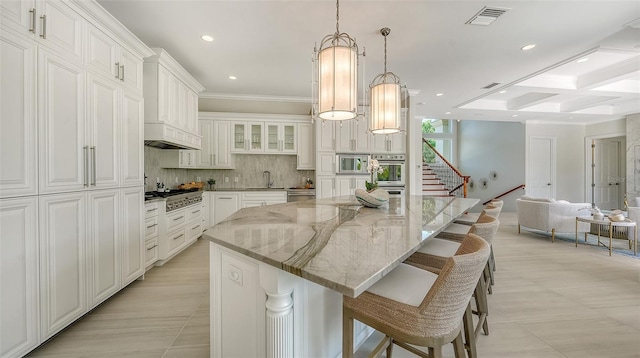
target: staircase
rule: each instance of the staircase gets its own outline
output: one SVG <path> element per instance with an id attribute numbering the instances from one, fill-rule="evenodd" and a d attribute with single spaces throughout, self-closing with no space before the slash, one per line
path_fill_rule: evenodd
<path id="1" fill-rule="evenodd" d="M 451 196 L 449 191 L 437 176 L 427 164 L 423 162 L 422 190 L 423 196 L 442 197 Z"/>

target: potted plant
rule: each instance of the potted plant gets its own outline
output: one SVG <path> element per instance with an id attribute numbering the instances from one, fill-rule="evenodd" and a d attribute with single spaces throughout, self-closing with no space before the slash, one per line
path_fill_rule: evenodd
<path id="1" fill-rule="evenodd" d="M 377 174 L 383 173 L 384 168 L 381 167 L 377 159 L 369 159 L 367 170 L 371 175 L 371 182 L 365 180 L 365 185 L 367 192 L 371 192 L 378 187 L 377 178 Z"/>
<path id="2" fill-rule="evenodd" d="M 216 180 L 212 178 L 211 178 L 207 180 L 208 185 L 209 183 L 210 189 L 210 190 L 214 190 L 213 187 L 216 183 Z"/>

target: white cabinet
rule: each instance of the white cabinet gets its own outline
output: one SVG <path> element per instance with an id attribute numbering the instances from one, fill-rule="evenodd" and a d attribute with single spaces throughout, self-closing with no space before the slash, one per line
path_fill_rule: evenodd
<path id="1" fill-rule="evenodd" d="M 160 158 L 160 166 L 163 168 L 194 168 L 196 165 L 196 151 L 190 150 L 178 150 L 174 149 L 168 150 L 168 149 L 162 151 Z"/>
<path id="2" fill-rule="evenodd" d="M 334 152 L 321 152 L 317 154 L 317 162 L 316 175 L 334 175 L 336 167 L 336 156 Z"/>
<path id="3" fill-rule="evenodd" d="M 145 204 L 145 227 L 144 225 L 145 233 L 145 266 L 148 270 L 158 259 L 158 246 L 159 224 L 159 208 L 160 202 L 155 201 Z"/>
<path id="4" fill-rule="evenodd" d="M 109 35 L 94 25 L 89 25 L 86 50 L 86 61 L 88 69 L 94 73 L 103 75 L 113 81 L 128 87 L 132 90 L 138 92 L 142 92 L 142 60 L 120 45 Z"/>
<path id="5" fill-rule="evenodd" d="M 211 215 L 212 213 L 210 207 L 210 203 L 212 199 L 212 197 L 211 192 L 204 192 L 203 195 L 203 199 L 201 203 L 202 215 L 202 224 L 203 232 L 207 230 L 211 225 L 210 226 L 211 220 Z"/>
<path id="6" fill-rule="evenodd" d="M 314 125 L 310 123 L 299 123 L 297 126 L 297 170 L 315 170 L 315 150 L 314 129 Z"/>
<path id="7" fill-rule="evenodd" d="M 90 185 L 90 161 L 91 157 L 89 145 L 85 142 L 85 95 L 84 72 L 83 68 L 44 50 L 38 51 L 38 102 L 39 160 L 40 167 L 39 172 L 40 194 L 76 190 L 80 190 Z"/>
<path id="8" fill-rule="evenodd" d="M 21 198 L 0 200 L 0 236 L 2 241 L 0 247 L 0 280 L 0 353 L 0 357 L 22 357 L 40 343 L 38 333 L 39 298 L 38 293 L 38 260 L 37 229 L 38 225 L 37 196 Z"/>
<path id="9" fill-rule="evenodd" d="M 282 153 L 297 154 L 297 128 L 296 124 L 290 123 L 265 122 L 266 143 L 265 148 L 265 153 Z"/>
<path id="10" fill-rule="evenodd" d="M 86 238 L 88 270 L 89 309 L 94 307 L 109 297 L 121 288 L 120 271 L 121 260 L 120 249 L 120 220 L 119 195 L 118 190 L 97 190 L 88 193 L 87 230 Z"/>
<path id="11" fill-rule="evenodd" d="M 372 135 L 372 145 L 371 149 L 372 153 L 405 153 L 405 144 L 406 138 L 405 134 L 403 132 L 389 135 Z"/>
<path id="12" fill-rule="evenodd" d="M 120 186 L 140 186 L 144 185 L 144 159 L 143 136 L 144 132 L 143 111 L 143 98 L 138 94 L 127 91 L 121 91 L 121 134 L 120 171 L 121 175 L 120 182 Z"/>
<path id="13" fill-rule="evenodd" d="M 52 50 L 64 55 L 71 61 L 82 64 L 83 58 L 82 48 L 83 36 L 83 20 L 81 15 L 66 2 L 51 0 L 41 1 L 27 0 L 23 1 L 0 1 L 0 12 L 2 16 L 2 25 L 12 29 L 25 38 L 34 39 L 41 45 L 48 47 Z"/>
<path id="14" fill-rule="evenodd" d="M 90 183 L 99 188 L 106 188 L 117 187 L 119 182 L 120 145 L 120 133 L 119 92 L 118 85 L 110 80 L 106 80 L 102 77 L 94 76 L 88 74 L 88 92 L 87 105 L 88 109 L 87 134 L 84 142 L 89 148 L 90 159 L 85 162 L 90 162 Z"/>
<path id="15" fill-rule="evenodd" d="M 2 79 L 0 83 L 0 140 L 0 161 L 2 169 L 0 171 L 0 197 L 7 197 L 37 194 L 37 157 L 35 75 L 36 48 L 33 42 L 17 36 L 7 31 L 0 30 L 0 75 Z M 4 2 L 0 3 L 3 10 L 2 15 L 6 15 L 5 5 L 17 5 L 14 11 L 18 12 L 23 2 Z M 6 17 L 2 17 L 3 23 Z"/>
<path id="16" fill-rule="evenodd" d="M 158 244 L 158 259 L 155 265 L 161 266 L 196 241 L 197 238 L 201 236 L 203 230 L 202 219 L 202 205 L 199 201 L 199 203 L 171 211 L 159 217 Z"/>
<path id="17" fill-rule="evenodd" d="M 144 274 L 145 266 L 145 254 L 144 250 L 145 238 L 144 216 L 142 203 L 144 202 L 144 189 L 140 187 L 129 188 L 121 189 L 122 204 L 120 210 L 121 214 L 120 221 L 121 219 L 122 271 L 122 287 L 127 285 Z"/>
<path id="18" fill-rule="evenodd" d="M 241 208 L 261 206 L 276 204 L 287 203 L 287 191 L 248 191 L 246 192 L 241 192 Z"/>
<path id="19" fill-rule="evenodd" d="M 317 151 L 330 151 L 335 152 L 335 131 L 336 123 L 331 121 L 324 121 L 318 120 L 315 125 L 316 127 L 316 135 Z"/>
<path id="20" fill-rule="evenodd" d="M 155 55 L 145 58 L 143 68 L 144 91 L 145 105 L 144 109 L 145 119 L 145 129 L 144 139 L 150 141 L 160 141 L 170 143 L 179 147 L 195 149 L 201 149 L 201 137 L 198 133 L 197 117 L 198 93 L 204 90 L 203 86 L 199 83 L 176 61 L 164 49 L 154 48 Z"/>
<path id="21" fill-rule="evenodd" d="M 349 176 L 337 175 L 335 178 L 335 196 L 354 195 L 355 189 L 366 189 L 365 181 L 369 179 L 367 176 Z"/>
<path id="22" fill-rule="evenodd" d="M 321 198 L 334 197 L 335 179 L 335 175 L 330 176 L 316 176 L 316 198 L 320 199 Z"/>
<path id="23" fill-rule="evenodd" d="M 39 237 L 40 259 L 39 271 L 40 283 L 40 307 L 41 339 L 45 340 L 65 327 L 87 311 L 87 301 L 86 274 L 87 270 L 86 257 L 86 193 L 71 193 L 65 194 L 48 195 L 39 197 Z"/>
<path id="24" fill-rule="evenodd" d="M 201 119 L 207 115 L 201 115 L 199 121 L 200 129 L 200 133 L 202 137 L 202 150 L 196 151 L 195 164 L 195 168 L 222 169 L 234 169 L 230 151 L 231 125 L 229 121 L 219 120 Z"/>
<path id="25" fill-rule="evenodd" d="M 348 121 L 344 121 L 335 125 L 335 151 L 341 153 L 369 153 L 370 150 L 368 130 L 368 126 L 365 120 L 350 120 Z"/>
<path id="26" fill-rule="evenodd" d="M 215 192 L 213 198 L 213 202 L 214 222 L 211 224 L 213 225 L 217 224 L 225 219 L 229 216 L 237 211 L 240 207 L 240 193 L 236 192 Z"/>
<path id="27" fill-rule="evenodd" d="M 242 153 L 263 152 L 265 151 L 264 144 L 264 122 L 232 122 L 232 140 L 231 153 Z"/>

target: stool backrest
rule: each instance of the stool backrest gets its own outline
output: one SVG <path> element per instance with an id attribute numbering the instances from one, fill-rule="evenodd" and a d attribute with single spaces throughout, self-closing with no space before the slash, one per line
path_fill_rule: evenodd
<path id="1" fill-rule="evenodd" d="M 469 233 L 473 233 L 481 237 L 491 245 L 493 239 L 499 228 L 500 223 L 498 219 L 494 217 L 487 215 L 481 215 L 476 223 L 471 226 Z"/>
<path id="2" fill-rule="evenodd" d="M 436 280 L 418 308 L 429 330 L 437 335 L 445 335 L 451 333 L 460 326 L 465 310 L 488 259 L 490 252 L 489 244 L 480 237 L 474 234 L 467 234 L 455 256 L 448 258 Z"/>

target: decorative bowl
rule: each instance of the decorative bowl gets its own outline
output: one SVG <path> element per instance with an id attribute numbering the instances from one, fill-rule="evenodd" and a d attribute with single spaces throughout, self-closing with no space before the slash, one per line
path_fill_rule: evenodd
<path id="1" fill-rule="evenodd" d="M 373 207 L 371 208 L 379 207 L 387 203 L 389 199 L 389 195 L 387 191 L 383 189 L 378 188 L 370 192 L 362 189 L 355 189 L 355 196 L 359 203 L 366 207 Z"/>

